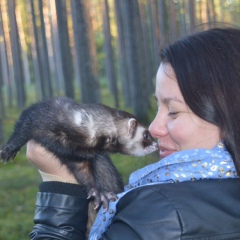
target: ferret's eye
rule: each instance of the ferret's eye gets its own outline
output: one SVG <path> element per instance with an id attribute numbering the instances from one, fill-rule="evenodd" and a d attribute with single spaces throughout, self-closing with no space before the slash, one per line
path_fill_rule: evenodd
<path id="1" fill-rule="evenodd" d="M 151 138 L 150 134 L 147 130 L 145 133 L 144 131 L 143 138 L 146 140 L 150 140 Z"/>

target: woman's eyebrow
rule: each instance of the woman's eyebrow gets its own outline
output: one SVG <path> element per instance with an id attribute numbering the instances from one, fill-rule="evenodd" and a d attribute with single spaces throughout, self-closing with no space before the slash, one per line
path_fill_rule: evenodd
<path id="1" fill-rule="evenodd" d="M 161 101 L 165 104 L 167 104 L 171 101 L 175 101 L 181 103 L 183 103 L 183 101 L 182 101 L 176 97 L 165 97 L 167 98 L 163 98 Z M 154 99 L 158 102 L 158 97 L 157 99 L 156 95 L 154 95 Z"/>
<path id="2" fill-rule="evenodd" d="M 171 101 L 175 101 L 181 103 L 183 103 L 181 100 L 176 97 L 165 97 L 167 98 L 163 98 L 162 102 L 165 103 L 169 103 Z"/>

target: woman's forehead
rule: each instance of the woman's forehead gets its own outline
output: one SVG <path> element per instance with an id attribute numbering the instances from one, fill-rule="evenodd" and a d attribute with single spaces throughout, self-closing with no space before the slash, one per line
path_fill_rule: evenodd
<path id="1" fill-rule="evenodd" d="M 174 70 L 171 65 L 170 63 L 161 63 L 157 72 L 157 78 L 159 74 L 161 75 L 163 74 L 174 80 L 176 80 L 176 76 Z"/>
<path id="2" fill-rule="evenodd" d="M 179 88 L 178 83 L 175 76 L 174 72 L 171 66 L 172 65 L 167 64 L 169 65 L 163 64 L 165 65 L 160 65 L 157 75 L 156 84 L 155 98 L 159 101 L 164 102 L 168 102 L 171 100 L 182 102 L 184 102 L 182 95 Z"/>

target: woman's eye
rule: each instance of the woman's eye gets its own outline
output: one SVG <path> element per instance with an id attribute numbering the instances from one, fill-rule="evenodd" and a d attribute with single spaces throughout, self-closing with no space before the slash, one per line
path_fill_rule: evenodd
<path id="1" fill-rule="evenodd" d="M 177 116 L 178 112 L 170 112 L 169 111 L 168 116 L 173 117 L 173 118 Z"/>

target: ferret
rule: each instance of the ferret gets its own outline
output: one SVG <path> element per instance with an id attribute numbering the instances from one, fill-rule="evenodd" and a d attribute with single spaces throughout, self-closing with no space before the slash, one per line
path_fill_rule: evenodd
<path id="1" fill-rule="evenodd" d="M 75 177 L 80 184 L 85 187 L 88 194 L 88 198 L 92 198 L 96 209 L 103 205 L 104 209 L 107 209 L 109 200 L 115 198 L 117 193 L 122 192 L 124 187 L 123 181 L 120 174 L 112 162 L 108 154 L 111 153 L 120 153 L 129 155 L 142 156 L 149 154 L 158 149 L 157 143 L 154 140 L 147 129 L 138 121 L 136 117 L 126 111 L 117 110 L 101 104 L 80 104 L 69 98 L 65 97 L 60 97 L 41 101 L 32 105 L 23 111 L 16 123 L 12 134 L 5 145 L 3 145 L 0 151 L 0 157 L 5 162 L 14 157 L 21 148 L 24 145 L 30 140 L 34 140 L 56 156 L 62 164 L 66 165 L 68 169 Z"/>

